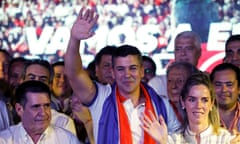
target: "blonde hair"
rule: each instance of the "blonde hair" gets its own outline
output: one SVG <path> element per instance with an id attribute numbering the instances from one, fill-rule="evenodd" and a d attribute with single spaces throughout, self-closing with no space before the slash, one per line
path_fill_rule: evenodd
<path id="1" fill-rule="evenodd" d="M 213 127 L 214 132 L 217 134 L 219 133 L 220 123 L 220 119 L 217 107 L 216 106 L 214 103 L 215 103 L 215 93 L 213 87 L 213 86 L 208 75 L 201 72 L 202 73 L 196 73 L 189 77 L 184 86 L 181 93 L 182 100 L 185 101 L 187 98 L 189 92 L 192 87 L 196 85 L 204 85 L 208 88 L 210 93 L 211 101 L 213 104 L 212 108 L 209 113 L 208 116 L 209 122 Z M 186 118 L 184 126 L 185 129 L 188 124 L 188 118 Z"/>

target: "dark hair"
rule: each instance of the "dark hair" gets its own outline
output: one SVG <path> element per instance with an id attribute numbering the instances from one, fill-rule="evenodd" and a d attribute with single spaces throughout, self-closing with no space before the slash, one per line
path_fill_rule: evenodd
<path id="1" fill-rule="evenodd" d="M 240 69 L 236 66 L 230 63 L 222 63 L 214 67 L 210 75 L 210 80 L 213 81 L 214 79 L 215 73 L 220 71 L 227 70 L 231 70 L 235 72 L 236 78 L 238 82 L 238 86 L 240 86 Z"/>
<path id="2" fill-rule="evenodd" d="M 11 68 L 13 64 L 17 62 L 21 62 L 21 63 L 25 64 L 27 60 L 25 58 L 21 57 L 19 57 L 11 59 L 10 64 L 9 62 L 8 73 L 9 73 Z"/>
<path id="3" fill-rule="evenodd" d="M 0 99 L 7 103 L 12 100 L 13 96 L 11 87 L 10 87 L 8 82 L 4 79 L 0 79 Z"/>
<path id="4" fill-rule="evenodd" d="M 240 41 L 240 35 L 231 35 L 227 40 L 225 44 L 225 53 L 227 51 L 227 47 L 230 42 L 236 41 Z"/>
<path id="5" fill-rule="evenodd" d="M 16 103 L 18 103 L 22 105 L 22 107 L 23 105 L 24 107 L 27 102 L 27 98 L 26 96 L 28 92 L 37 93 L 47 93 L 49 97 L 50 100 L 51 92 L 49 88 L 49 86 L 48 86 L 42 82 L 38 81 L 31 80 L 29 81 L 24 82 L 17 87 L 15 96 L 16 98 Z"/>
<path id="6" fill-rule="evenodd" d="M 144 56 L 146 55 L 142 56 L 142 60 L 145 61 L 147 61 L 151 63 L 153 70 L 154 76 L 156 72 L 156 65 L 152 58 L 148 56 Z"/>
<path id="7" fill-rule="evenodd" d="M 64 61 L 58 61 L 56 62 L 51 65 L 53 69 L 55 66 L 64 66 L 65 65 Z"/>
<path id="8" fill-rule="evenodd" d="M 187 62 L 174 62 L 170 64 L 167 69 L 167 75 L 168 75 L 170 71 L 174 68 L 180 69 L 184 69 L 187 73 L 189 75 L 196 73 L 197 73 L 201 72 L 197 69 L 197 67 Z"/>
<path id="9" fill-rule="evenodd" d="M 25 63 L 23 73 L 23 77 L 22 75 L 23 79 L 25 79 L 26 73 L 27 68 L 30 66 L 35 64 L 38 65 L 45 67 L 49 72 L 50 76 L 49 83 L 52 81 L 53 75 L 53 71 L 52 67 L 48 61 L 41 59 L 35 59 L 31 60 L 27 60 Z"/>
<path id="10" fill-rule="evenodd" d="M 4 53 L 7 58 L 8 62 L 10 62 L 12 58 L 12 57 L 8 51 L 4 49 L 0 49 L 0 52 Z"/>
<path id="11" fill-rule="evenodd" d="M 102 56 L 105 55 L 111 55 L 112 56 L 116 48 L 115 46 L 106 46 L 100 50 L 96 55 L 94 62 L 95 62 L 95 65 L 99 65 L 101 62 Z"/>
<path id="12" fill-rule="evenodd" d="M 208 75 L 202 72 L 201 73 L 197 73 L 190 76 L 187 80 L 181 92 L 181 97 L 183 102 L 184 101 L 187 99 L 190 89 L 194 86 L 199 85 L 203 85 L 207 87 L 209 89 L 211 101 L 213 103 L 215 102 L 215 93 L 213 87 L 213 86 Z M 220 132 L 218 131 L 220 126 L 220 120 L 217 108 L 216 109 L 216 105 L 213 104 L 213 106 L 211 111 L 209 112 L 208 117 L 210 123 L 211 125 L 212 123 L 215 134 L 216 133 Z M 185 119 L 185 125 L 184 123 L 185 129 L 188 122 L 188 118 L 186 121 Z"/>
<path id="13" fill-rule="evenodd" d="M 116 58 L 121 57 L 125 57 L 129 55 L 132 55 L 137 56 L 140 64 L 141 66 L 142 64 L 143 59 L 142 61 L 142 55 L 138 48 L 130 45 L 121 45 L 123 46 L 119 46 L 115 51 L 113 55 L 113 59 L 112 57 L 113 62 L 112 63 L 114 67 L 114 62 Z"/>
<path id="14" fill-rule="evenodd" d="M 92 60 L 88 65 L 86 69 L 88 71 L 89 75 L 92 80 L 97 80 L 97 78 L 95 74 L 96 73 L 95 66 L 95 60 Z"/>

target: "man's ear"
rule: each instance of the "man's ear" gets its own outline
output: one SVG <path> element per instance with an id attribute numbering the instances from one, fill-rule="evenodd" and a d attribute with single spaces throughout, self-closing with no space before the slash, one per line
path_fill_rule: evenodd
<path id="1" fill-rule="evenodd" d="M 18 103 L 15 104 L 15 109 L 17 113 L 21 118 L 23 114 L 23 112 L 24 110 L 22 105 Z"/>

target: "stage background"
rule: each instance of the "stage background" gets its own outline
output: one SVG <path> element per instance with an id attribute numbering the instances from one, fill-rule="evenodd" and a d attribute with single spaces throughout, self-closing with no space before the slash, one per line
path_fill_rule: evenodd
<path id="1" fill-rule="evenodd" d="M 80 52 L 82 55 L 84 67 L 93 60 L 96 53 L 103 47 L 107 45 L 113 45 L 118 46 L 124 44 L 130 44 L 138 47 L 144 55 L 148 55 L 152 57 L 157 65 L 157 73 L 160 74 L 164 73 L 168 64 L 174 59 L 173 50 L 173 40 L 178 33 L 187 30 L 192 30 L 196 32 L 201 36 L 202 42 L 202 55 L 198 66 L 201 70 L 210 72 L 214 65 L 222 62 L 224 55 L 224 47 L 226 39 L 233 34 L 240 34 L 240 0 L 2 0 L 0 12 L 0 48 L 8 50 L 14 57 L 37 58 L 47 59 L 52 63 L 59 60 L 63 60 L 64 55 L 70 35 L 70 29 L 81 7 L 84 6 L 95 9 L 100 16 L 98 23 L 94 30 L 96 35 L 82 43 Z"/>

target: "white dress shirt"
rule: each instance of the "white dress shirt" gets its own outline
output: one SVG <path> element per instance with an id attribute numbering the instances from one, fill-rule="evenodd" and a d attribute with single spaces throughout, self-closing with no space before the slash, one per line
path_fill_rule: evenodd
<path id="1" fill-rule="evenodd" d="M 76 136 L 75 136 L 70 132 L 61 128 L 53 126 L 49 126 L 40 137 L 37 143 L 38 144 L 80 144 Z M 12 126 L 5 130 L 0 132 L 0 144 L 34 144 L 33 140 L 32 139 L 25 130 L 22 124 L 23 123 L 20 123 L 17 125 Z"/>
<path id="2" fill-rule="evenodd" d="M 218 134 L 214 133 L 212 125 L 210 125 L 207 129 L 200 133 L 200 144 L 230 144 L 230 141 L 235 137 L 229 133 L 226 129 L 220 128 L 220 129 Z M 168 138 L 168 144 L 197 144 L 196 135 L 196 134 L 189 129 L 189 127 L 187 127 L 187 129 L 182 133 L 169 135 Z"/>
<path id="3" fill-rule="evenodd" d="M 55 111 L 57 110 L 51 109 L 52 116 L 51 123 L 50 121 L 51 125 L 52 125 L 62 128 L 71 132 L 75 135 L 76 135 L 76 130 L 75 125 L 71 117 L 67 116 L 68 115 Z"/>

